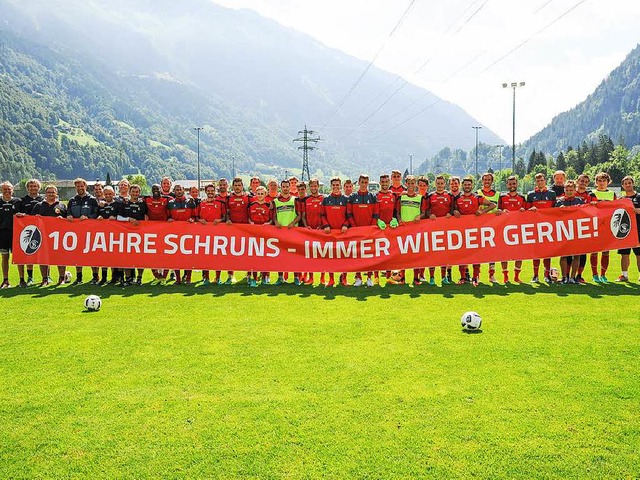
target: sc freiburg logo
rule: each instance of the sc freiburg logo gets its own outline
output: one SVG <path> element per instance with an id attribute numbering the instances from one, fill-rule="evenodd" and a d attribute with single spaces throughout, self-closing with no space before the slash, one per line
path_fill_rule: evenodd
<path id="1" fill-rule="evenodd" d="M 613 234 L 617 239 L 622 239 L 626 238 L 629 234 L 631 230 L 631 219 L 629 214 L 626 210 L 622 209 L 616 209 L 611 218 L 610 226 Z"/>
<path id="2" fill-rule="evenodd" d="M 37 227 L 33 225 L 29 225 L 23 229 L 20 235 L 20 246 L 23 252 L 28 255 L 31 255 L 37 252 L 41 245 L 42 241 L 42 235 L 40 231 Z"/>

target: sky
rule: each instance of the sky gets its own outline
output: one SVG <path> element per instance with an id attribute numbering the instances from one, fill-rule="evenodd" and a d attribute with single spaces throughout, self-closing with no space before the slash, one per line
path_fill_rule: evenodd
<path id="1" fill-rule="evenodd" d="M 522 142 L 546 126 L 557 114 L 570 109 L 585 99 L 640 41 L 640 0 L 324 0 L 315 2 L 290 0 L 211 0 L 220 5 L 231 8 L 248 8 L 291 28 L 310 35 L 326 45 L 340 50 L 396 74 L 459 106 L 510 144 L 512 137 L 513 89 L 501 87 L 503 83 L 526 82 L 516 93 L 516 143 Z M 352 85 L 344 85 L 345 94 Z"/>

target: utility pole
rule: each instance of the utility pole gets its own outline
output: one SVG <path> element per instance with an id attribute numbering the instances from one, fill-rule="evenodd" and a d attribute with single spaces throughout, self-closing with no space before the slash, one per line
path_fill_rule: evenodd
<path id="1" fill-rule="evenodd" d="M 513 105 L 512 114 L 513 118 L 512 133 L 512 174 L 515 174 L 515 122 L 516 114 L 515 116 L 516 108 L 516 88 L 525 86 L 525 82 L 512 82 L 509 84 L 504 82 L 502 85 L 503 88 L 506 88 L 510 86 L 513 90 Z"/>
<path id="2" fill-rule="evenodd" d="M 413 154 L 409 154 L 409 158 L 410 164 L 409 171 L 412 176 L 413 174 Z"/>
<path id="3" fill-rule="evenodd" d="M 316 148 L 315 144 L 322 139 L 316 136 L 316 132 L 312 130 L 307 130 L 307 126 L 305 125 L 303 130 L 298 132 L 299 137 L 293 140 L 293 142 L 302 142 L 302 145 L 297 147 L 299 150 L 303 150 L 303 159 L 302 168 L 301 181 L 305 181 L 305 174 L 308 182 L 310 180 L 310 176 L 308 160 L 308 151 L 313 150 Z"/>
<path id="4" fill-rule="evenodd" d="M 200 131 L 203 130 L 203 127 L 194 127 L 194 129 L 197 133 L 197 183 L 198 191 L 200 191 L 201 184 L 200 167 Z"/>
<path id="5" fill-rule="evenodd" d="M 232 176 L 231 181 L 233 181 L 233 180 L 236 176 L 235 161 L 236 157 L 234 154 L 232 157 Z"/>
<path id="6" fill-rule="evenodd" d="M 496 146 L 499 150 L 499 171 L 503 170 L 502 169 L 502 148 L 505 146 L 503 145 L 496 145 Z"/>
<path id="7" fill-rule="evenodd" d="M 476 144 L 475 149 L 475 167 L 476 179 L 479 175 L 478 164 L 478 131 L 483 127 L 481 126 L 474 126 L 471 128 L 475 129 Z"/>

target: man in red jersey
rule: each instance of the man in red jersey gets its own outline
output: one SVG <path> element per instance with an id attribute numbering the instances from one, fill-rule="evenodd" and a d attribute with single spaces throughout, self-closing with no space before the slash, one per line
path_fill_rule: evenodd
<path id="1" fill-rule="evenodd" d="M 347 213 L 347 218 L 351 227 L 366 226 L 372 226 L 376 225 L 379 218 L 379 207 L 376 196 L 368 190 L 369 180 L 369 175 L 361 174 L 358 180 L 358 191 L 348 196 Z M 357 272 L 355 278 L 354 286 L 363 286 L 362 274 Z M 373 287 L 373 272 L 369 271 L 367 274 L 366 286 Z"/>
<path id="2" fill-rule="evenodd" d="M 481 215 L 496 208 L 496 204 L 493 202 L 472 192 L 473 186 L 473 180 L 470 178 L 465 178 L 462 183 L 463 193 L 455 200 L 454 209 L 454 216 L 458 218 L 467 215 Z M 480 264 L 473 264 L 473 269 L 472 282 L 473 286 L 477 286 L 479 282 L 480 270 Z M 462 271 L 467 269 L 466 265 L 461 267 L 461 279 L 458 283 L 460 285 L 466 283 L 466 272 Z"/>
<path id="3" fill-rule="evenodd" d="M 267 202 L 271 202 L 279 196 L 278 184 L 277 180 L 274 179 L 270 179 L 267 184 L 267 193 L 266 200 Z"/>
<path id="4" fill-rule="evenodd" d="M 393 228 L 398 226 L 395 209 L 396 205 L 396 194 L 390 190 L 391 182 L 389 174 L 383 174 L 379 177 L 380 189 L 376 195 L 379 207 L 379 217 L 378 224 L 381 229 L 385 229 L 387 225 Z M 374 271 L 374 284 L 379 284 L 379 271 Z M 387 279 L 391 277 L 391 272 L 386 270 L 385 275 Z"/>
<path id="5" fill-rule="evenodd" d="M 255 195 L 251 198 L 251 202 L 249 206 L 249 223 L 253 225 L 268 225 L 272 224 L 273 214 L 270 203 L 266 201 L 267 189 L 259 184 L 255 191 Z M 258 287 L 258 271 L 253 271 L 248 273 L 248 278 L 247 282 L 250 287 Z M 267 284 L 266 280 L 269 276 L 269 272 L 261 272 L 262 282 L 263 286 Z"/>
<path id="6" fill-rule="evenodd" d="M 347 217 L 347 206 L 348 200 L 346 196 L 342 194 L 342 187 L 340 178 L 332 178 L 330 182 L 331 188 L 331 194 L 324 197 L 322 203 L 322 211 L 321 216 L 325 233 L 330 234 L 332 229 L 339 230 L 343 233 L 347 231 L 349 224 Z M 329 272 L 329 281 L 324 285 L 327 287 L 332 287 L 335 285 L 334 276 L 334 272 Z M 343 286 L 347 286 L 347 276 L 343 272 L 340 277 L 340 282 Z"/>
<path id="7" fill-rule="evenodd" d="M 457 176 L 451 176 L 449 179 L 449 193 L 453 198 L 454 202 L 461 194 L 460 188 L 461 184 L 461 179 Z M 453 283 L 452 276 L 452 269 L 449 265 L 447 268 L 447 276 L 449 283 Z M 467 274 L 466 281 L 468 282 L 472 281 L 469 275 L 469 270 L 468 266 L 464 269 Z"/>
<path id="8" fill-rule="evenodd" d="M 295 210 L 299 218 L 297 226 L 304 227 L 303 220 L 304 215 L 305 211 L 307 194 L 307 185 L 303 180 L 302 182 L 298 182 L 297 187 L 298 192 L 295 201 Z M 307 285 L 307 280 L 310 274 L 306 272 L 294 272 L 294 283 L 298 286 L 303 284 Z M 285 279 L 289 278 L 285 272 Z"/>
<path id="9" fill-rule="evenodd" d="M 405 187 L 402 183 L 402 173 L 398 170 L 392 170 L 391 175 L 391 184 L 390 189 L 396 196 L 406 191 Z"/>
<path id="10" fill-rule="evenodd" d="M 547 188 L 546 181 L 544 174 L 539 173 L 535 175 L 535 189 L 527 194 L 527 202 L 530 211 L 537 211 L 538 209 L 553 208 L 556 204 L 556 194 Z M 543 259 L 544 267 L 544 279 L 546 283 L 551 283 L 551 258 Z M 539 274 L 540 259 L 533 259 L 533 265 L 534 275 L 530 283 L 539 283 L 538 272 Z"/>
<path id="11" fill-rule="evenodd" d="M 481 179 L 482 183 L 482 188 L 477 191 L 477 194 L 486 198 L 497 205 L 500 197 L 500 193 L 493 188 L 494 178 L 493 173 L 487 172 L 482 175 Z M 492 283 L 497 283 L 495 276 L 495 262 L 489 262 L 489 281 Z M 494 213 L 497 211 L 495 210 L 486 213 Z"/>
<path id="12" fill-rule="evenodd" d="M 427 204 L 428 206 L 427 217 L 433 220 L 444 217 L 447 218 L 451 217 L 453 211 L 454 199 L 452 195 L 445 190 L 446 182 L 444 175 L 438 175 L 435 179 L 435 191 L 427 195 Z M 447 275 L 447 266 L 440 266 L 441 276 L 443 285 L 451 284 L 450 279 Z M 430 277 L 429 282 L 430 286 L 435 286 L 435 267 L 430 267 L 429 270 Z"/>
<path id="13" fill-rule="evenodd" d="M 354 188 L 353 182 L 349 179 L 346 179 L 343 184 L 344 195 L 348 198 L 350 197 L 353 192 Z"/>
<path id="14" fill-rule="evenodd" d="M 428 193 L 429 185 L 429 180 L 426 176 L 422 175 L 417 178 L 418 188 L 418 192 L 421 196 L 426 197 Z"/>
<path id="15" fill-rule="evenodd" d="M 195 222 L 197 215 L 197 208 L 191 199 L 187 199 L 185 195 L 185 191 L 182 185 L 176 184 L 174 188 L 175 198 L 170 199 L 167 206 L 168 214 L 168 222 L 178 221 L 182 221 L 191 223 Z M 174 270 L 175 276 L 175 285 L 180 285 L 182 282 L 179 270 Z M 191 280 L 191 270 L 187 270 L 185 273 L 185 284 L 190 284 Z"/>
<path id="16" fill-rule="evenodd" d="M 216 196 L 216 190 L 214 184 L 209 184 L 205 186 L 206 198 L 201 201 L 197 210 L 198 222 L 204 225 L 209 224 L 216 225 L 226 220 L 226 200 Z M 210 285 L 210 272 L 207 270 L 203 270 L 203 285 Z"/>
<path id="17" fill-rule="evenodd" d="M 498 200 L 498 209 L 495 214 L 499 214 L 513 212 L 524 212 L 528 207 L 528 205 L 525 197 L 517 192 L 518 186 L 518 181 L 517 177 L 512 175 L 513 176 L 508 177 L 506 184 L 507 192 L 501 195 Z M 515 260 L 514 277 L 514 282 L 519 284 L 522 283 L 520 277 L 522 266 L 522 260 Z M 509 281 L 508 262 L 501 262 L 501 264 L 503 275 L 503 281 L 506 285 Z"/>
<path id="18" fill-rule="evenodd" d="M 260 178 L 256 176 L 255 176 L 250 179 L 250 189 L 248 193 L 250 197 L 252 197 L 256 195 L 256 191 L 257 189 L 261 184 Z"/>
<path id="19" fill-rule="evenodd" d="M 158 184 L 153 184 L 151 188 L 152 195 L 143 197 L 147 207 L 147 213 L 149 221 L 166 221 L 168 218 L 168 212 L 167 208 L 170 197 L 161 193 L 161 186 Z M 152 269 L 155 281 L 161 281 L 165 279 L 167 270 L 160 270 Z"/>
<path id="20" fill-rule="evenodd" d="M 243 182 L 240 177 L 235 177 L 232 182 L 232 191 L 227 198 L 227 224 L 245 224 L 249 223 L 248 209 L 250 201 L 250 198 L 244 190 Z M 235 284 L 237 282 L 232 272 L 230 272 L 229 276 L 225 282 L 225 285 Z"/>
<path id="21" fill-rule="evenodd" d="M 317 230 L 322 228 L 323 224 L 321 216 L 322 210 L 322 201 L 324 197 L 319 192 L 320 181 L 316 178 L 312 178 L 309 182 L 310 195 L 307 196 L 305 200 L 304 211 L 302 215 L 302 225 L 309 229 Z M 311 272 L 305 282 L 306 285 L 312 285 L 314 282 L 314 274 Z M 324 273 L 322 273 L 320 283 L 324 285 Z"/>
<path id="22" fill-rule="evenodd" d="M 228 180 L 223 177 L 218 180 L 217 185 L 217 190 L 216 199 L 224 203 L 226 210 L 227 204 L 227 200 L 229 196 L 229 187 Z M 216 271 L 214 283 L 217 284 L 221 284 L 221 271 Z M 228 271 L 228 279 L 231 279 L 232 282 L 236 282 L 232 271 Z M 226 222 L 228 215 L 228 210 L 227 215 L 224 220 Z"/>
<path id="23" fill-rule="evenodd" d="M 597 201 L 597 197 L 588 189 L 590 182 L 590 177 L 584 173 L 578 176 L 577 182 L 576 196 L 577 196 L 583 199 L 584 204 L 595 204 Z M 576 278 L 576 282 L 580 284 L 587 284 L 582 275 L 586 266 L 587 256 L 588 255 L 584 254 L 579 256 L 579 263 L 578 272 Z"/>

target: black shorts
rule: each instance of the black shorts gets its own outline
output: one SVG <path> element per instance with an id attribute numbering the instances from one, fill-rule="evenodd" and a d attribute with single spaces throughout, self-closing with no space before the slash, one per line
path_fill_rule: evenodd
<path id="1" fill-rule="evenodd" d="M 0 230 L 0 253 L 7 253 L 11 251 L 12 243 L 12 230 L 8 230 L 2 229 L 4 230 Z"/>
<path id="2" fill-rule="evenodd" d="M 632 249 L 633 251 L 636 256 L 640 256 L 640 246 L 639 246 L 631 248 L 623 249 L 618 250 L 618 254 L 623 255 L 628 255 L 631 253 Z"/>

